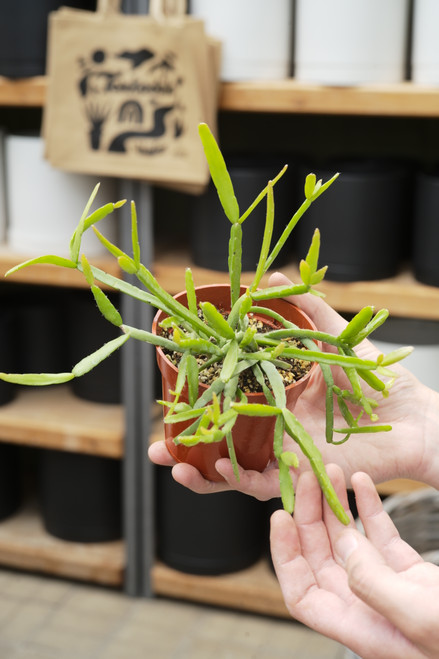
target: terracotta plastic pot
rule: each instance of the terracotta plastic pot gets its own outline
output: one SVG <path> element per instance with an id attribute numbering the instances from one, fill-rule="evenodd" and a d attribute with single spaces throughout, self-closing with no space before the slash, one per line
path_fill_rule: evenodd
<path id="1" fill-rule="evenodd" d="M 244 468 L 262 472 L 273 457 L 272 439 L 275 421 L 273 417 L 253 417 L 239 416 L 233 429 L 233 439 L 238 463 Z M 190 447 L 175 444 L 173 439 L 190 424 L 164 424 L 166 446 L 176 461 L 192 464 L 208 479 L 214 481 L 223 480 L 215 468 L 216 461 L 222 457 L 229 457 L 225 440 L 212 444 L 200 444 Z M 262 302 L 258 304 L 276 311 L 301 328 L 316 329 L 311 320 L 299 309 L 285 300 L 277 299 Z M 227 284 L 202 286 L 196 289 L 198 302 L 209 301 L 219 308 L 230 309 L 230 288 Z M 162 375 L 163 399 L 169 401 L 173 399 L 169 391 L 175 389 L 178 370 L 167 358 L 160 347 L 156 351 L 158 365 Z M 317 365 L 313 364 L 309 372 L 300 380 L 286 387 L 287 402 L 289 409 L 293 409 L 300 395 L 304 392 Z M 265 396 L 261 393 L 247 394 L 249 403 L 266 403 Z M 157 327 L 166 314 L 160 310 L 154 318 L 152 331 L 157 334 Z M 187 292 L 182 292 L 174 297 L 181 303 L 187 304 Z M 184 388 L 180 401 L 187 400 L 187 392 Z M 200 395 L 208 387 L 201 383 L 199 390 Z M 269 324 L 275 325 L 270 318 L 261 316 Z M 246 287 L 241 287 L 243 293 Z"/>

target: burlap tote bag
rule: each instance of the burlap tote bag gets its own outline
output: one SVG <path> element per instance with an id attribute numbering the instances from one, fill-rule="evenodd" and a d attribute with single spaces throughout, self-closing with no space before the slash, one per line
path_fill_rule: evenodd
<path id="1" fill-rule="evenodd" d="M 218 47 L 205 35 L 203 23 L 185 14 L 181 8 L 184 2 L 178 2 L 170 15 L 160 11 L 164 1 L 154 0 L 150 3 L 153 13 L 146 15 L 124 15 L 118 12 L 119 0 L 101 0 L 96 13 L 64 8 L 50 14 L 49 22 L 48 55 L 48 95 L 44 118 L 44 134 L 46 142 L 46 157 L 53 166 L 67 171 L 139 179 L 197 191 L 208 182 L 208 172 L 198 133 L 198 123 L 205 120 L 215 130 L 216 102 L 218 83 Z"/>

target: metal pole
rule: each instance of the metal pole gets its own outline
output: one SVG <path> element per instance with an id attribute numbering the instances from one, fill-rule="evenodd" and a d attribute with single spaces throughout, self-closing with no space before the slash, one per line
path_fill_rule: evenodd
<path id="1" fill-rule="evenodd" d="M 124 461 L 124 535 L 126 546 L 126 560 L 125 591 L 130 595 L 148 597 L 152 595 L 150 575 L 154 556 L 154 473 L 153 466 L 147 458 L 147 452 L 151 427 L 150 416 L 153 393 L 154 353 L 151 346 L 135 341 L 130 341 L 123 347 L 122 380 L 123 400 L 126 422 Z M 143 262 L 148 266 L 152 260 L 153 233 L 152 228 L 152 187 L 146 184 L 132 181 L 121 182 L 122 199 L 135 200 L 139 222 L 139 237 Z M 152 315 L 151 307 L 123 295 L 122 313 L 126 323 L 138 327 L 149 328 Z M 131 253 L 131 231 L 129 202 L 122 209 L 120 232 L 122 250 Z"/>

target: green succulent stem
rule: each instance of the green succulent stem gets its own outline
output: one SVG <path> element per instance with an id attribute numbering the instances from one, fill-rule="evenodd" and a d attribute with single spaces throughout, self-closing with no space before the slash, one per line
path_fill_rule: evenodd
<path id="1" fill-rule="evenodd" d="M 142 263 L 136 206 L 131 201 L 131 254 L 127 254 L 105 237 L 95 225 L 125 204 L 123 199 L 92 210 L 100 186 L 94 188 L 70 240 L 70 258 L 50 254 L 25 261 L 7 272 L 9 277 L 27 266 L 45 264 L 76 270 L 82 273 L 100 312 L 106 320 L 120 329 L 120 335 L 77 363 L 70 372 L 30 374 L 0 372 L 0 380 L 22 385 L 41 386 L 64 383 L 87 373 L 131 339 L 151 344 L 169 353 L 178 365 L 177 381 L 168 401 L 160 401 L 165 413 L 164 423 L 173 425 L 184 423 L 185 427 L 173 441 L 191 447 L 201 443 L 225 442 L 237 480 L 239 475 L 233 430 L 239 415 L 273 418 L 273 452 L 279 468 L 279 489 L 285 509 L 293 513 L 295 497 L 292 474 L 299 464 L 297 454 L 283 448 L 285 433 L 292 438 L 308 461 L 332 510 L 344 525 L 349 520 L 328 477 L 320 451 L 299 420 L 288 408 L 285 386 L 281 373 L 290 370 L 292 360 L 318 364 L 325 384 L 326 441 L 337 445 L 354 436 L 390 431 L 390 426 L 378 423 L 377 401 L 368 394 L 365 385 L 375 393 L 386 398 L 396 375 L 389 367 L 409 355 L 411 348 L 401 349 L 373 360 L 360 358 L 355 347 L 386 321 L 389 311 L 366 306 L 358 312 L 338 336 L 321 329 L 315 330 L 299 328 L 277 312 L 263 306 L 263 302 L 306 293 L 320 294 L 315 288 L 324 278 L 327 266 L 319 267 L 320 233 L 315 229 L 308 252 L 299 262 L 300 283 L 259 289 L 263 277 L 271 267 L 299 221 L 313 202 L 333 184 L 338 174 L 323 183 L 310 173 L 304 183 L 304 200 L 288 222 L 275 245 L 272 241 L 275 224 L 276 184 L 287 171 L 286 166 L 268 183 L 245 211 L 241 213 L 227 166 L 216 139 L 206 124 L 200 124 L 199 132 L 213 182 L 230 229 L 228 260 L 230 288 L 230 308 L 221 310 L 208 301 L 199 302 L 191 268 L 185 270 L 186 306 L 165 290 L 147 267 Z M 265 227 L 253 280 L 243 294 L 241 287 L 243 240 L 242 223 L 251 221 L 254 210 L 264 200 L 266 204 Z M 157 332 L 126 324 L 103 286 L 162 311 L 164 316 Z M 110 274 L 90 263 L 81 251 L 83 234 L 91 228 L 109 254 L 116 259 L 122 271 L 137 279 L 138 285 Z M 264 394 L 261 404 L 249 402 L 241 382 L 244 375 L 253 377 L 256 388 Z M 335 386 L 333 368 L 343 369 L 346 379 L 346 390 Z M 254 323 L 255 317 L 267 317 L 275 328 L 263 333 Z M 206 389 L 200 388 L 200 377 L 212 369 L 217 373 Z M 334 428 L 334 406 L 341 414 L 343 427 Z M 363 415 L 369 419 L 362 423 Z"/>

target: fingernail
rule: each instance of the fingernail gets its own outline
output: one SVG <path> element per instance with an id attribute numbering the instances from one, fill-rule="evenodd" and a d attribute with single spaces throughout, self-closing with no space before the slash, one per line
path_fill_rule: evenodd
<path id="1" fill-rule="evenodd" d="M 353 552 L 358 546 L 358 540 L 356 536 L 356 531 L 351 530 L 347 530 L 342 532 L 338 538 L 335 543 L 335 550 L 337 555 L 340 559 L 343 564 L 345 564 Z"/>

